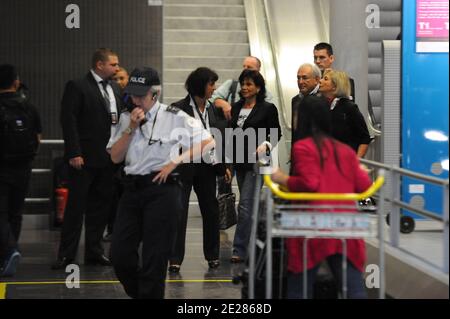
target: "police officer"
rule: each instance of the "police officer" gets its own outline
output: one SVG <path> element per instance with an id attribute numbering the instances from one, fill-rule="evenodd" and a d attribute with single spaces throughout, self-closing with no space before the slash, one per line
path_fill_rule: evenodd
<path id="1" fill-rule="evenodd" d="M 112 162 L 119 163 L 125 160 L 124 192 L 119 204 L 112 243 L 112 260 L 115 271 L 127 294 L 133 298 L 164 298 L 165 281 L 168 261 L 175 236 L 176 223 L 181 209 L 181 186 L 174 171 L 179 164 L 198 158 L 214 146 L 214 141 L 209 133 L 202 126 L 200 122 L 175 107 L 170 107 L 160 103 L 158 99 L 161 93 L 161 88 L 158 74 L 153 68 L 136 68 L 131 74 L 125 93 L 130 95 L 134 107 L 121 115 L 118 128 L 106 147 L 110 150 Z M 139 263 L 138 247 L 142 241 L 142 268 Z"/>

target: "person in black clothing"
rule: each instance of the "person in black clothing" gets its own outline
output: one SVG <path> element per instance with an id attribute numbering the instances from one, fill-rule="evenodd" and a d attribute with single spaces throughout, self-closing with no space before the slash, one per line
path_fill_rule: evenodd
<path id="1" fill-rule="evenodd" d="M 305 63 L 300 66 L 297 73 L 297 82 L 299 90 L 299 94 L 293 97 L 291 101 L 291 111 L 292 145 L 299 139 L 296 135 L 298 130 L 299 110 L 302 101 L 306 96 L 310 95 L 314 96 L 318 95 L 319 88 L 319 84 L 321 77 L 321 72 L 317 65 L 313 64 Z"/>
<path id="2" fill-rule="evenodd" d="M 332 46 L 328 43 L 322 42 L 315 45 L 313 53 L 314 55 L 314 63 L 318 66 L 322 73 L 322 77 L 324 75 L 325 71 L 333 69 L 333 65 L 335 58 Z M 355 86 L 353 78 L 349 78 L 350 84 L 350 93 L 348 97 L 350 100 L 355 101 Z"/>
<path id="3" fill-rule="evenodd" d="M 199 163 L 184 164 L 180 167 L 183 184 L 183 208 L 177 228 L 177 234 L 170 262 L 169 272 L 175 273 L 179 272 L 185 253 L 185 242 L 190 193 L 193 187 L 197 196 L 203 221 L 203 246 L 204 256 L 210 268 L 217 268 L 219 264 L 220 236 L 219 227 L 219 210 L 216 195 L 216 175 L 224 177 L 228 183 L 231 178 L 231 172 L 226 170 L 222 160 L 216 158 L 216 150 L 211 152 L 210 157 Z M 193 71 L 186 80 L 185 87 L 189 94 L 183 99 L 172 104 L 189 115 L 201 121 L 204 129 L 209 131 L 214 135 L 214 129 L 223 136 L 223 127 L 219 126 L 223 122 L 218 115 L 219 109 L 215 108 L 208 100 L 212 95 L 215 89 L 215 83 L 218 79 L 217 73 L 207 67 L 200 67 Z"/>
<path id="4" fill-rule="evenodd" d="M 62 269 L 75 260 L 83 223 L 83 216 L 85 213 L 85 264 L 100 265 L 107 266 L 111 263 L 104 253 L 101 241 L 108 217 L 112 193 L 113 165 L 106 147 L 109 140 L 112 128 L 118 123 L 118 115 L 121 108 L 120 90 L 116 83 L 110 79 L 118 71 L 119 61 L 117 54 L 109 49 L 102 48 L 95 51 L 92 61 L 92 68 L 84 78 L 66 83 L 61 105 L 61 121 L 65 146 L 65 158 L 69 163 L 69 194 L 62 228 L 60 244 L 57 261 L 52 265 L 52 269 Z"/>
<path id="5" fill-rule="evenodd" d="M 233 145 L 233 165 L 236 171 L 236 175 L 240 196 L 238 207 L 238 220 L 233 245 L 233 253 L 231 261 L 237 263 L 243 261 L 247 256 L 247 251 L 251 230 L 253 202 L 254 193 L 258 176 L 254 169 L 258 155 L 266 154 L 267 148 L 272 149 L 278 142 L 281 137 L 281 131 L 276 105 L 265 101 L 266 92 L 264 79 L 258 71 L 249 69 L 243 71 L 240 76 L 239 80 L 241 87 L 241 100 L 232 106 L 232 112 L 231 125 L 233 136 L 226 135 L 227 141 Z M 246 133 L 254 135 L 255 139 L 249 138 Z M 227 157 L 231 157 L 228 153 L 230 147 L 227 145 Z"/>
<path id="6" fill-rule="evenodd" d="M 356 104 L 349 100 L 350 86 L 348 77 L 345 72 L 333 70 L 328 70 L 324 75 L 323 79 L 321 79 L 319 91 L 329 102 L 332 115 L 332 137 L 352 147 L 361 159 L 366 153 L 371 140 L 366 123 L 363 116 L 359 110 Z"/>
<path id="7" fill-rule="evenodd" d="M 114 171 L 115 171 L 113 179 L 113 194 L 111 202 L 111 208 L 109 213 L 107 226 L 106 229 L 106 233 L 103 238 L 104 241 L 107 242 L 111 241 L 112 237 L 114 224 L 117 212 L 118 203 L 121 196 L 123 192 L 123 186 L 121 181 L 121 177 L 124 165 L 124 163 L 114 164 Z M 122 67 L 119 67 L 119 71 L 113 76 L 113 80 L 118 84 L 121 90 L 121 99 L 124 106 L 130 103 L 130 98 L 123 91 L 128 83 L 129 79 L 129 75 L 126 69 Z M 113 133 L 110 135 L 114 135 L 114 131 Z"/>
<path id="8" fill-rule="evenodd" d="M 8 64 L 0 65 L 0 277 L 10 276 L 14 275 L 21 256 L 18 247 L 22 221 L 22 209 L 27 191 L 31 174 L 31 165 L 38 148 L 41 137 L 41 126 L 40 117 L 37 109 L 24 98 L 18 91 L 20 84 L 16 68 Z"/>

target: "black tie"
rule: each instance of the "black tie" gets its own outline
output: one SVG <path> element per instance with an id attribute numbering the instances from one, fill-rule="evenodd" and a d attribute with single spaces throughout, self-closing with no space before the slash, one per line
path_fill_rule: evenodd
<path id="1" fill-rule="evenodd" d="M 108 81 L 103 80 L 99 82 L 103 85 L 102 86 L 104 91 L 103 97 L 105 101 L 106 105 L 107 112 L 109 113 L 111 112 L 110 97 L 107 90 Z"/>

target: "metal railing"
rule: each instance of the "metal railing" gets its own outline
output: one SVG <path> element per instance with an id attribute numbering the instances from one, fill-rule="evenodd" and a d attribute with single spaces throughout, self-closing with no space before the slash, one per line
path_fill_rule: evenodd
<path id="1" fill-rule="evenodd" d="M 28 197 L 26 198 L 25 199 L 25 203 L 34 204 L 47 204 L 51 202 L 51 198 L 49 197 L 38 198 L 36 197 L 32 198 Z M 49 168 L 36 168 L 32 169 L 32 174 L 37 175 L 42 175 L 51 174 L 52 170 Z M 41 140 L 40 144 L 43 145 L 62 145 L 64 144 L 64 140 L 47 140 L 43 139 L 45 140 Z"/>
<path id="2" fill-rule="evenodd" d="M 361 159 L 362 163 L 368 166 L 386 170 L 392 187 L 392 192 L 386 196 L 385 200 L 391 204 L 390 219 L 390 245 L 395 248 L 399 249 L 408 254 L 428 263 L 429 262 L 411 252 L 399 247 L 400 235 L 400 225 L 401 209 L 405 209 L 420 216 L 434 220 L 442 223 L 443 227 L 442 241 L 443 245 L 443 265 L 439 269 L 448 275 L 449 273 L 449 179 L 441 179 L 427 175 L 421 174 L 394 166 L 390 166 L 377 162 Z M 442 200 L 443 202 L 442 215 L 431 211 L 413 206 L 400 200 L 400 180 L 401 176 L 409 177 L 442 187 Z"/>

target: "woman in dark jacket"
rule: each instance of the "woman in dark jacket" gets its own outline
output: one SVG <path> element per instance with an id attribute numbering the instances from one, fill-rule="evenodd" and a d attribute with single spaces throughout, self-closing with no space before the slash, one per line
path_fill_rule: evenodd
<path id="1" fill-rule="evenodd" d="M 321 78 L 319 91 L 324 97 L 328 99 L 332 116 L 332 130 L 331 135 L 336 139 L 350 146 L 357 154 L 361 159 L 366 153 L 371 140 L 366 123 L 363 116 L 359 110 L 357 105 L 349 99 L 350 91 L 350 84 L 348 76 L 345 72 L 333 70 L 329 70 L 324 73 L 322 80 Z"/>
<path id="2" fill-rule="evenodd" d="M 219 264 L 220 236 L 219 229 L 219 212 L 218 203 L 216 197 L 216 173 L 222 176 L 226 173 L 225 180 L 229 181 L 231 173 L 225 171 L 225 166 L 215 159 L 215 153 L 210 153 L 210 158 L 202 160 L 202 163 L 189 163 L 181 165 L 180 169 L 181 177 L 183 184 L 183 209 L 177 227 L 177 234 L 170 260 L 169 272 L 175 273 L 179 272 L 185 253 L 185 242 L 189 202 L 190 195 L 193 187 L 198 199 L 203 222 L 203 248 L 204 256 L 207 261 L 210 268 L 217 268 Z M 197 119 L 205 129 L 209 131 L 212 135 L 221 134 L 219 124 L 218 110 L 210 104 L 208 100 L 212 95 L 215 89 L 215 83 L 218 79 L 218 75 L 211 69 L 204 67 L 200 67 L 190 73 L 186 81 L 185 87 L 189 94 L 183 99 L 171 105 L 179 108 L 192 117 Z"/>
<path id="3" fill-rule="evenodd" d="M 240 198 L 238 206 L 238 220 L 233 245 L 233 249 L 232 262 L 239 262 L 247 257 L 247 249 L 252 222 L 252 217 L 253 201 L 257 176 L 254 167 L 258 157 L 266 153 L 267 149 L 275 146 L 281 137 L 281 131 L 279 122 L 277 109 L 275 105 L 271 103 L 265 102 L 266 91 L 264 78 L 258 71 L 247 69 L 242 72 L 239 78 L 241 89 L 241 100 L 232 105 L 232 111 L 231 128 L 233 128 L 233 136 L 227 140 L 233 143 L 233 166 L 235 170 L 240 194 Z"/>

